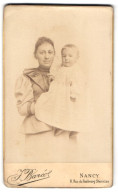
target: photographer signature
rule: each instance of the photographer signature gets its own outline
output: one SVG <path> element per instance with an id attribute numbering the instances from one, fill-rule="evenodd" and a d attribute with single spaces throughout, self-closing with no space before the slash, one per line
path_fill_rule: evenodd
<path id="1" fill-rule="evenodd" d="M 45 179 L 51 178 L 50 177 L 51 172 L 52 174 L 52 170 L 48 170 L 46 169 L 42 172 L 39 173 L 38 170 L 34 169 L 19 169 L 16 174 L 9 176 L 7 179 L 8 184 L 13 185 L 21 186 L 26 184 L 38 181 Z"/>

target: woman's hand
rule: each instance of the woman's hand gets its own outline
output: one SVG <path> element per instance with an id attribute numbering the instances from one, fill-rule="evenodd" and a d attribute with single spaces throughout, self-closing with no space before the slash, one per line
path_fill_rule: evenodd
<path id="1" fill-rule="evenodd" d="M 50 84 L 55 78 L 53 75 L 48 75 L 49 79 Z"/>

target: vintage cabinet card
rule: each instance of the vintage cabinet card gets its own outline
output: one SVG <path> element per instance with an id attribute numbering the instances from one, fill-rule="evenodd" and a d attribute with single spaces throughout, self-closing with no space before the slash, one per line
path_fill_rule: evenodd
<path id="1" fill-rule="evenodd" d="M 4 91 L 4 182 L 6 186 L 11 187 L 111 187 L 113 182 L 112 167 L 112 155 L 113 105 L 113 98 L 112 94 L 113 86 L 113 6 L 88 6 L 40 5 L 7 5 L 4 7 L 3 48 Z"/>

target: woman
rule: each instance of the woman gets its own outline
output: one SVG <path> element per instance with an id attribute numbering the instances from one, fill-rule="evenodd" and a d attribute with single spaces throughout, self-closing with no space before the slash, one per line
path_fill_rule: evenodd
<path id="1" fill-rule="evenodd" d="M 33 68 L 24 70 L 23 75 L 17 80 L 16 84 L 15 95 L 17 99 L 17 104 L 18 112 L 25 117 L 21 127 L 22 132 L 25 134 L 25 143 L 24 156 L 25 156 L 24 160 L 30 162 L 60 162 L 64 161 L 65 162 L 69 160 L 69 156 L 68 151 L 70 152 L 70 148 L 69 131 L 59 134 L 58 133 L 60 130 L 52 128 L 52 127 L 46 124 L 39 121 L 35 118 L 35 103 L 40 95 L 43 93 L 48 91 L 51 79 L 50 72 L 50 68 L 53 62 L 55 54 L 55 50 L 53 41 L 48 38 L 44 37 L 40 37 L 42 38 L 39 38 L 35 45 L 35 49 L 34 54 L 35 58 L 37 59 L 39 64 L 38 68 Z M 74 148 L 72 144 L 71 149 Z"/>

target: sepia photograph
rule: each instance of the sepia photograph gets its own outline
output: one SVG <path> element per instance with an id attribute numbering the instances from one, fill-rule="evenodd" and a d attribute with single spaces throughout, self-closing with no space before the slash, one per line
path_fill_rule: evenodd
<path id="1" fill-rule="evenodd" d="M 3 57 L 4 79 L 4 174 L 5 184 L 10 186 L 49 187 L 110 187 L 112 184 L 112 150 L 113 116 L 113 6 L 93 6 L 37 5 L 6 5 L 4 9 L 3 34 Z M 45 182 L 40 182 L 40 186 L 36 178 L 34 185 L 28 178 L 32 170 L 32 175 L 39 178 L 38 170 L 43 172 L 45 178 L 53 177 L 45 186 Z M 67 173 L 67 178 L 57 183 L 57 176 L 61 177 L 61 172 L 64 167 L 63 178 Z M 72 179 L 74 174 L 81 180 Z M 78 168 L 80 172 L 77 174 Z M 92 182 L 89 178 L 93 178 Z M 27 175 L 27 177 L 21 178 Z"/>

